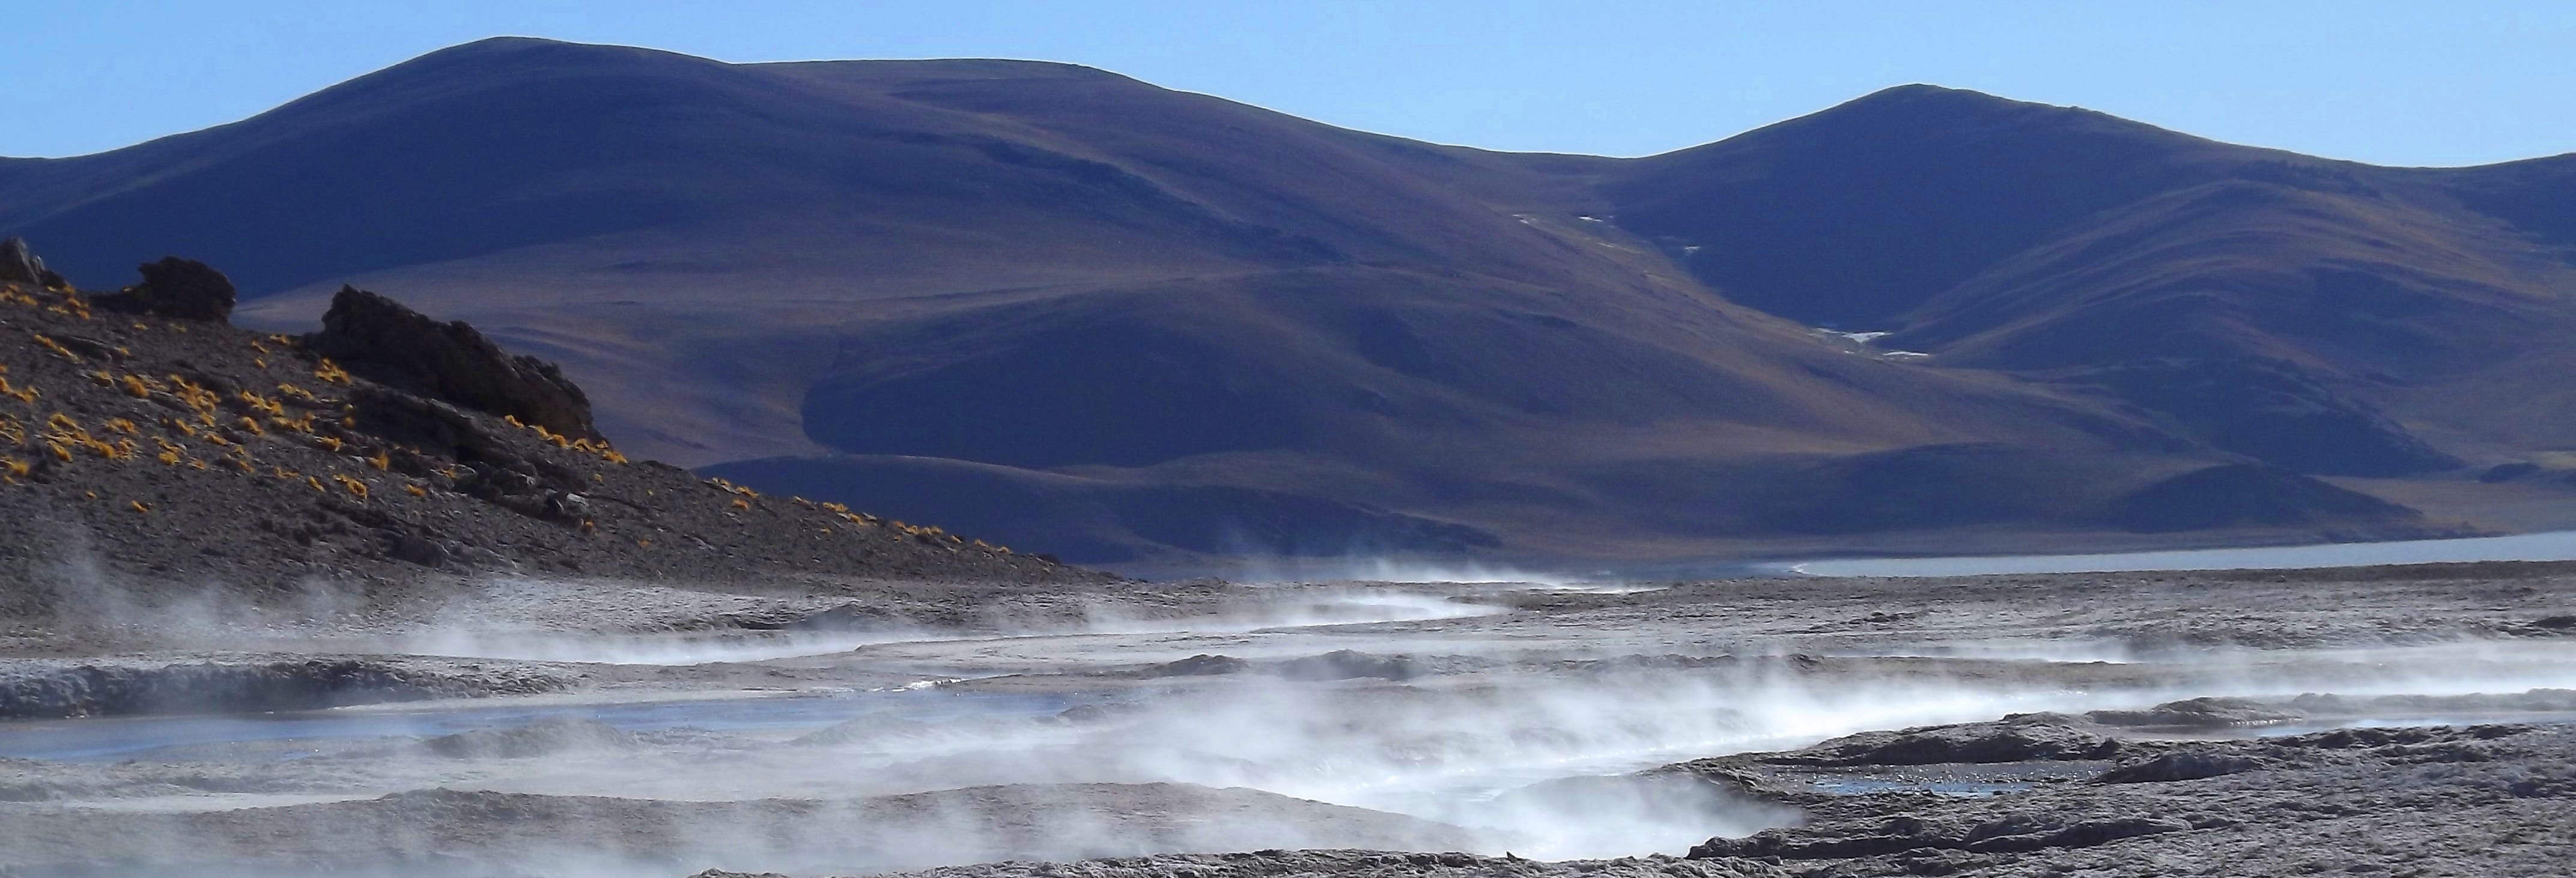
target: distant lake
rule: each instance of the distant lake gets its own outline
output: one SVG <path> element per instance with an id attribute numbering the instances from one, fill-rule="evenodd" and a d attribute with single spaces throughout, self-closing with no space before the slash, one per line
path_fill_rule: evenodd
<path id="1" fill-rule="evenodd" d="M 2293 569 L 2490 561 L 2576 561 L 2576 530 L 2497 537 L 2095 554 L 1818 560 L 1782 565 L 1787 571 L 1818 576 L 1949 576 L 2178 570 Z"/>

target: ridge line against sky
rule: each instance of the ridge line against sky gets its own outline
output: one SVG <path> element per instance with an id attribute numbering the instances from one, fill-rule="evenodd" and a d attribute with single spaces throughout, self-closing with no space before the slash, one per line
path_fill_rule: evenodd
<path id="1" fill-rule="evenodd" d="M 2388 165 L 2475 165 L 2576 151 L 2576 2 L 2495 2 L 2442 5 L 2369 2 L 2090 4 L 2000 2 L 1761 5 L 1661 0 L 1601 5 L 1453 0 L 1204 4 L 1158 0 L 1082 3 L 780 0 L 729 4 L 578 0 L 467 0 L 425 5 L 287 0 L 47 3 L 14 15 L 28 39 L 0 60 L 1 156 L 88 154 L 238 120 L 347 79 L 447 46 L 500 34 L 642 46 L 738 62 L 872 58 L 997 57 L 1077 63 L 1348 128 L 1486 149 L 1636 156 L 1703 144 L 1895 85 L 1921 81 L 2043 103 L 2078 106 L 2222 141 Z"/>

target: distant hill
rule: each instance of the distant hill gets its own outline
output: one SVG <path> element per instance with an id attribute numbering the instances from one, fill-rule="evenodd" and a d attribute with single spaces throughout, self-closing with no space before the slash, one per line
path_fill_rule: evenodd
<path id="1" fill-rule="evenodd" d="M 2414 533 L 2460 526 L 2344 490 L 2460 482 L 2492 463 L 2552 460 L 2576 426 L 2566 295 L 2576 288 L 2576 160 L 2454 170 L 2376 168 L 2219 144 L 2094 113 L 1924 86 L 1898 88 L 1704 147 L 1643 159 L 1492 153 L 1354 132 L 1076 66 L 1010 61 L 866 61 L 739 65 L 637 49 L 498 38 L 439 51 L 229 125 L 78 159 L 0 160 L 0 233 L 28 236 L 74 282 L 109 284 L 165 252 L 205 259 L 242 283 L 245 320 L 307 327 L 342 281 L 360 282 L 554 360 L 590 392 L 601 430 L 630 451 L 917 520 L 987 522 L 973 531 L 1070 559 L 1144 565 L 1256 552 L 1408 551 L 1619 560 L 1899 544 L 2116 543 Z M 2159 502 L 2253 495 L 2249 516 L 2163 515 Z M 2546 477 L 2494 488 L 2528 496 Z"/>

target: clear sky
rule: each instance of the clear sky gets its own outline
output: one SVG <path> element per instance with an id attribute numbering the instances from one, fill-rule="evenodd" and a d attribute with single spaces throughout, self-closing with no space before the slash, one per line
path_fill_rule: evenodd
<path id="1" fill-rule="evenodd" d="M 2213 138 L 2386 164 L 2463 165 L 2576 151 L 2576 2 L 1949 2 L 1515 2 L 1507 0 L 975 2 L 547 0 L 120 2 L 116 0 L 7 0 L 8 49 L 0 51 L 0 155 L 79 155 L 242 118 L 330 84 L 442 46 L 499 34 L 648 46 L 733 61 L 845 58 L 1004 57 L 1077 62 L 1348 127 L 1485 148 L 1641 155 L 1707 142 L 1899 83 L 1926 82 L 2097 109 Z"/>

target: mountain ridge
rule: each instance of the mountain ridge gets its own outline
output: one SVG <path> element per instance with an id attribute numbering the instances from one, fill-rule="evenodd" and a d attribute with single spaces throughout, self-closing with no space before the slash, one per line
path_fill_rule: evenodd
<path id="1" fill-rule="evenodd" d="M 2571 157 L 2461 170 L 2387 169 L 2218 143 L 2098 113 L 1922 85 L 1902 86 L 1701 147 L 1637 159 L 1493 152 L 1355 132 L 1073 65 L 976 59 L 727 64 L 668 53 L 511 39 L 445 49 L 231 125 L 41 167 L 0 163 L 0 231 L 32 237 L 76 280 L 157 247 L 206 259 L 245 279 L 245 320 L 297 326 L 344 280 L 381 288 L 562 364 L 597 398 L 601 429 L 629 448 L 692 465 L 798 457 L 862 462 L 924 455 L 1078 476 L 1138 497 L 1304 495 L 1498 534 L 1505 552 L 1561 556 L 1745 552 L 1815 512 L 1797 490 L 1859 491 L 1832 462 L 1951 446 L 1996 447 L 2017 461 L 2085 460 L 2068 475 L 2113 493 L 2142 489 L 2141 474 L 2258 462 L 2293 473 L 2439 479 L 2467 464 L 2546 456 L 2534 440 L 2576 414 L 2500 415 L 2498 399 L 2553 397 L 2558 362 L 2576 219 L 2541 191 L 2576 181 Z M 1897 515 L 1901 531 L 2088 533 L 2100 541 L 2106 494 L 2081 501 L 2012 501 L 2013 516 Z M 2232 523 L 2204 539 L 2272 538 Z M 1115 532 L 1084 539 L 1156 551 Z M 2209 390 L 2251 380 L 2266 396 Z"/>

